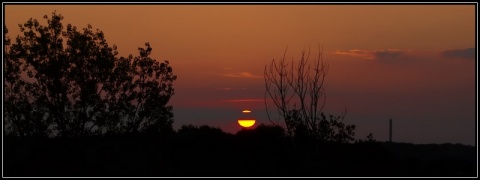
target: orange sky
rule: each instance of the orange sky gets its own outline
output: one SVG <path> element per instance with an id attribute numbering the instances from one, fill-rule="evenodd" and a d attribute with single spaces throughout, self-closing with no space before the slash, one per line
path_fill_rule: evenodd
<path id="1" fill-rule="evenodd" d="M 16 5 L 4 4 L 4 19 L 11 38 L 19 34 L 18 25 L 33 17 L 44 24 L 43 15 L 50 15 L 55 10 L 64 16 L 64 25 L 69 23 L 83 29 L 88 24 L 103 31 L 109 44 L 118 46 L 119 56 L 137 55 L 137 49 L 149 41 L 153 49 L 152 57 L 158 60 L 169 60 L 178 78 L 174 85 L 176 93 L 171 102 L 174 107 L 176 129 L 183 124 L 210 125 L 220 127 L 226 131 L 234 133 L 239 130 L 236 119 L 244 108 L 250 109 L 260 123 L 267 123 L 263 101 L 264 86 L 263 69 L 273 58 L 279 59 L 288 45 L 287 57 L 297 59 L 302 49 L 310 47 L 315 54 L 319 44 L 324 46 L 324 58 L 331 64 L 327 80 L 327 110 L 332 114 L 338 114 L 344 106 L 348 106 L 347 122 L 357 124 L 357 138 L 365 138 L 370 131 L 377 140 L 388 140 L 388 118 L 394 118 L 394 140 L 403 142 L 426 143 L 441 143 L 445 142 L 475 144 L 475 59 L 470 48 L 476 48 L 476 32 L 475 5 L 324 5 L 141 5 Z M 461 53 L 470 53 L 470 58 L 456 58 Z M 449 56 L 441 53 L 452 49 L 455 55 Z"/>

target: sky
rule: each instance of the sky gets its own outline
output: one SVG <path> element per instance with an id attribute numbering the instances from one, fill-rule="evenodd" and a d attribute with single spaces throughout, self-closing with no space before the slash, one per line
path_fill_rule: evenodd
<path id="1" fill-rule="evenodd" d="M 134 5 L 85 5 L 79 4 L 49 5 L 21 5 L 4 4 L 4 21 L 9 31 L 8 37 L 14 38 L 19 34 L 18 24 L 26 22 L 30 18 L 38 19 L 41 24 L 45 25 L 44 15 L 51 15 L 53 11 L 64 16 L 63 25 L 70 24 L 82 28 L 89 24 L 103 31 L 108 43 L 118 47 L 119 56 L 138 55 L 138 47 L 142 47 L 148 41 L 153 49 L 151 57 L 159 61 L 168 60 L 178 78 L 174 83 L 175 93 L 170 102 L 173 107 L 175 130 L 186 124 L 205 125 L 221 128 L 224 132 L 235 133 L 241 129 L 236 120 L 242 116 L 242 110 L 249 109 L 258 124 L 270 124 L 266 114 L 264 96 L 265 90 L 264 69 L 272 60 L 281 58 L 286 49 L 286 59 L 298 60 L 302 51 L 310 48 L 312 55 L 318 53 L 319 46 L 323 47 L 323 58 L 330 66 L 325 83 L 326 98 L 325 114 L 340 115 L 343 109 L 348 109 L 344 123 L 356 125 L 356 139 L 365 139 L 370 132 L 377 141 L 386 141 L 389 137 L 389 119 L 393 119 L 393 141 L 419 144 L 438 143 L 458 143 L 476 145 L 476 106 L 476 8 L 475 4 L 414 5 L 396 4 L 377 5 L 369 4 L 330 5 L 326 4 L 306 5 L 257 5 L 253 4 L 231 5 L 168 5 L 164 4 Z"/>

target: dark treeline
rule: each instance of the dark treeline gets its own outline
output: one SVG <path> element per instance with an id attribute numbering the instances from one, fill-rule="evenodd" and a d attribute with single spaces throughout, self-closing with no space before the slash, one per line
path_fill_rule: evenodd
<path id="1" fill-rule="evenodd" d="M 317 149 L 312 143 L 308 146 L 292 145 L 292 141 L 278 127 L 261 125 L 254 129 L 240 131 L 235 134 L 226 133 L 217 128 L 206 126 L 196 126 L 188 125 L 175 132 L 161 135 L 142 134 L 104 135 L 70 138 L 63 137 L 51 138 L 38 138 L 13 136 L 4 138 L 4 176 L 50 176 L 75 177 L 79 176 L 92 177 L 167 177 L 199 177 L 209 176 L 238 177 L 265 176 L 272 177 L 323 177 L 327 176 L 368 177 L 410 177 L 414 176 L 427 177 L 472 177 L 476 175 L 476 152 L 474 147 L 456 144 L 439 144 L 422 145 L 369 141 L 357 141 L 353 143 L 320 143 Z"/>

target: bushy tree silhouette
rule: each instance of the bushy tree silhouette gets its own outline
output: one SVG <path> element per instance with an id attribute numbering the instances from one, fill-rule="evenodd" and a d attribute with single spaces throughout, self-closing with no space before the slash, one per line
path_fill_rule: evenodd
<path id="1" fill-rule="evenodd" d="M 80 32 L 75 25 L 68 24 L 65 30 L 62 22 L 63 16 L 53 11 L 51 17 L 43 16 L 49 25 L 42 26 L 36 19 L 30 18 L 25 24 L 18 24 L 23 35 L 17 37 L 12 44 L 6 35 L 8 31 L 5 26 L 4 68 L 5 114 L 6 133 L 22 136 L 54 136 L 71 137 L 95 134 L 149 132 L 172 131 L 173 116 L 172 107 L 167 105 L 170 98 L 174 94 L 173 81 L 177 79 L 167 61 L 161 63 L 149 57 L 152 50 L 149 43 L 145 43 L 146 48 L 139 48 L 140 56 L 117 57 L 116 45 L 109 46 L 102 31 L 93 29 L 90 24 Z"/>

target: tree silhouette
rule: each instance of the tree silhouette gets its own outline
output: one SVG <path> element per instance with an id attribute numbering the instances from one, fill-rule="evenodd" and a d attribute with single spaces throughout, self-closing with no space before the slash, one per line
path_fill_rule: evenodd
<path id="1" fill-rule="evenodd" d="M 61 136 L 66 137 L 96 134 L 134 132 L 150 132 L 171 131 L 173 120 L 172 107 L 166 105 L 174 92 L 172 84 L 176 77 L 173 73 L 168 61 L 161 63 L 149 57 L 152 50 L 149 43 L 145 43 L 146 48 L 139 48 L 140 55 L 136 57 L 131 56 L 117 58 L 117 47 L 108 45 L 103 32 L 89 25 L 80 32 L 75 25 L 68 24 L 65 30 L 62 22 L 63 16 L 53 12 L 50 18 L 45 14 L 48 25 L 43 26 L 35 19 L 30 18 L 26 23 L 19 25 L 22 36 L 18 36 L 13 43 L 9 43 L 5 26 L 5 79 L 4 83 L 5 95 L 5 119 L 7 132 L 21 136 Z"/>
<path id="2" fill-rule="evenodd" d="M 310 49 L 307 54 L 304 50 L 301 54 L 301 58 L 296 65 L 292 59 L 290 65 L 286 59 L 286 49 L 282 58 L 277 62 L 274 58 L 271 63 L 265 66 L 264 74 L 266 91 L 265 96 L 265 106 L 270 122 L 275 125 L 281 126 L 281 124 L 272 120 L 267 102 L 267 97 L 273 101 L 274 107 L 282 118 L 288 135 L 297 139 L 307 139 L 311 138 L 325 142 L 336 142 L 345 143 L 353 140 L 355 125 L 347 125 L 343 122 L 346 112 L 340 116 L 331 115 L 329 121 L 322 111 L 324 107 L 326 99 L 324 83 L 329 68 L 328 63 L 323 60 L 322 50 L 319 49 L 318 57 L 314 59 L 310 64 Z"/>

